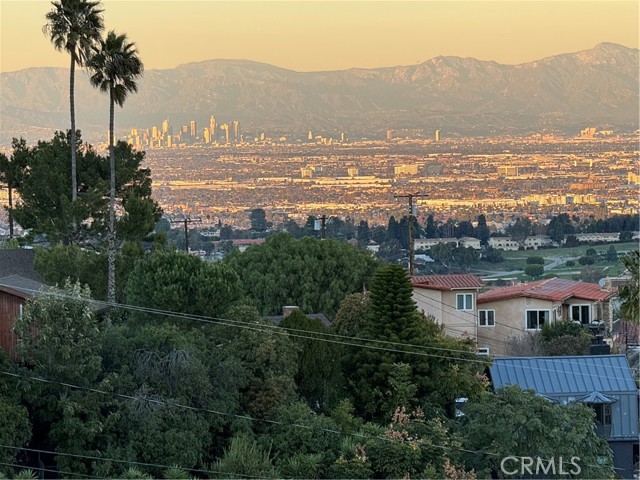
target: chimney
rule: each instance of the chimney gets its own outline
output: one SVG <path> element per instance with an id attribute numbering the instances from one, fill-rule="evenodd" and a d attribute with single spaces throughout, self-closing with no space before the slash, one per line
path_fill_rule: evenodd
<path id="1" fill-rule="evenodd" d="M 603 339 L 603 335 L 598 335 L 593 338 L 589 347 L 589 355 L 610 355 L 611 351 L 610 345 L 606 344 Z"/>
<path id="2" fill-rule="evenodd" d="M 294 311 L 299 310 L 299 307 L 297 306 L 283 306 L 283 318 L 286 318 L 291 315 Z"/>

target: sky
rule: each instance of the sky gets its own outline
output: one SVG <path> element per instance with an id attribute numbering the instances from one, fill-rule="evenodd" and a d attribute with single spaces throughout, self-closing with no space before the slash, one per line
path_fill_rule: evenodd
<path id="1" fill-rule="evenodd" d="M 519 64 L 558 54 L 590 49 L 600 42 L 611 42 L 634 48 L 639 48 L 640 1 L 533 0 L 413 1 L 331 1 L 325 0 L 303 1 L 240 0 L 228 1 L 200 0 L 102 0 L 106 29 L 127 34 L 137 45 L 146 70 L 173 68 L 181 64 L 212 59 L 242 59 L 262 62 L 297 71 L 341 70 L 354 67 L 367 68 L 416 64 L 440 55 L 471 57 L 507 64 Z M 68 68 L 69 60 L 67 54 L 56 51 L 42 32 L 44 17 L 51 7 L 50 1 L 40 0 L 0 0 L 0 72 L 9 72 L 31 67 L 55 66 Z"/>

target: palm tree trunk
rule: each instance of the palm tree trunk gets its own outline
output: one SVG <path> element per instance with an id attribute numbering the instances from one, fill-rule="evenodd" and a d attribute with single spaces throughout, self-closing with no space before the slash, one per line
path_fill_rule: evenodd
<path id="1" fill-rule="evenodd" d="M 110 180 L 109 226 L 108 237 L 108 302 L 115 302 L 116 281 L 115 274 L 115 238 L 116 234 L 115 229 L 115 189 L 116 181 L 114 141 L 114 107 L 115 103 L 114 96 L 114 85 L 110 85 L 110 110 L 109 133 Z"/>
<path id="2" fill-rule="evenodd" d="M 76 208 L 74 204 L 77 198 L 77 167 L 76 163 L 77 139 L 75 121 L 75 103 L 74 98 L 75 94 L 74 90 L 75 78 L 75 54 L 71 53 L 70 78 L 70 86 L 69 90 L 70 94 L 70 107 L 71 129 L 71 166 L 72 188 L 72 208 Z M 72 228 L 71 243 L 74 243 L 74 239 L 77 228 L 76 217 L 74 212 L 72 220 Z"/>
<path id="3" fill-rule="evenodd" d="M 74 83 L 75 81 L 75 55 L 71 53 L 70 78 L 70 107 L 71 129 L 71 164 L 72 186 L 72 201 L 76 201 L 77 195 L 77 172 L 76 161 L 77 139 L 75 121 Z"/>
<path id="4" fill-rule="evenodd" d="M 8 213 L 9 231 L 9 237 L 13 239 L 14 233 L 14 229 L 12 211 L 13 206 L 12 197 L 12 188 L 10 184 L 8 186 L 8 197 L 9 209 Z"/>

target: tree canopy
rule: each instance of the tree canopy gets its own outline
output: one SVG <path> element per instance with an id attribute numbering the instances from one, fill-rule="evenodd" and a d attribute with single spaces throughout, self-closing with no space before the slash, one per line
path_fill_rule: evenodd
<path id="1" fill-rule="evenodd" d="M 640 249 L 635 251 L 621 259 L 630 277 L 628 283 L 619 287 L 618 295 L 622 301 L 620 309 L 620 314 L 624 319 L 636 324 L 640 324 Z"/>
<path id="2" fill-rule="evenodd" d="M 76 202 L 72 202 L 68 160 L 69 135 L 57 131 L 52 140 L 39 142 L 36 146 L 28 147 L 22 139 L 13 141 L 13 158 L 19 159 L 16 172 L 12 172 L 13 178 L 20 178 L 15 187 L 21 200 L 12 211 L 16 220 L 24 229 L 32 229 L 33 233 L 45 233 L 51 241 L 69 243 L 72 239 L 74 217 L 81 226 L 78 236 L 97 240 L 101 239 L 108 221 L 108 190 L 109 170 L 108 159 L 97 154 L 89 144 L 80 144 L 77 151 L 78 177 L 82 192 Z M 141 239 L 152 230 L 161 213 L 159 206 L 151 198 L 151 178 L 149 170 L 141 168 L 145 152 L 137 152 L 124 142 L 118 142 L 115 153 L 119 173 L 116 181 L 117 198 L 124 210 L 121 220 L 123 227 L 121 239 Z"/>
<path id="3" fill-rule="evenodd" d="M 579 457 L 580 472 L 574 478 L 613 478 L 611 451 L 606 441 L 595 434 L 593 410 L 583 404 L 574 403 L 568 406 L 552 403 L 530 391 L 522 391 L 518 386 L 504 387 L 495 394 L 484 394 L 479 399 L 469 401 L 464 410 L 465 419 L 460 428 L 463 440 L 463 446 L 471 452 L 464 457 L 467 468 L 473 468 L 481 478 L 502 478 L 506 475 L 500 470 L 500 464 L 503 459 L 510 456 L 539 457 L 546 461 L 553 458 L 557 461 L 561 457 L 567 461 L 573 457 Z M 554 478 L 563 477 L 556 470 Z"/>
<path id="4" fill-rule="evenodd" d="M 323 313 L 331 318 L 335 315 L 344 296 L 362 290 L 367 286 L 370 278 L 378 264 L 369 252 L 359 250 L 346 243 L 331 239 L 321 240 L 313 238 L 293 239 L 289 234 L 280 234 L 270 238 L 262 245 L 252 246 L 242 253 L 234 252 L 225 259 L 224 263 L 229 266 L 239 275 L 244 294 L 258 309 L 262 315 L 278 314 L 284 305 L 297 305 L 306 313 Z"/>
<path id="5" fill-rule="evenodd" d="M 137 263 L 129 276 L 125 290 L 126 299 L 128 303 L 139 306 L 188 314 L 211 316 L 221 316 L 235 303 L 242 299 L 241 286 L 238 276 L 225 264 L 213 264 L 205 262 L 197 257 L 180 252 L 158 252 L 147 257 Z M 147 312 L 136 311 L 131 314 L 133 319 L 143 319 L 162 318 Z"/>

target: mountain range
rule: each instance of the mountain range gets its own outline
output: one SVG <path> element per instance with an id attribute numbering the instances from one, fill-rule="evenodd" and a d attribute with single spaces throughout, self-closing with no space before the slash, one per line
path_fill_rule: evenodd
<path id="1" fill-rule="evenodd" d="M 461 57 L 440 56 L 415 65 L 367 69 L 355 68 L 341 71 L 297 72 L 266 64 L 243 60 L 213 60 L 184 64 L 172 69 L 148 70 L 139 84 L 139 93 L 130 95 L 123 109 L 116 107 L 116 129 L 122 133 L 131 128 L 148 128 L 168 117 L 174 128 L 196 119 L 199 126 L 208 125 L 209 117 L 215 115 L 219 123 L 239 120 L 243 132 L 277 135 L 311 131 L 327 135 L 341 131 L 365 135 L 392 129 L 443 130 L 452 134 L 530 132 L 543 130 L 572 131 L 589 126 L 634 130 L 639 128 L 639 50 L 602 42 L 592 49 L 548 57 L 534 62 L 512 65 Z M 0 75 L 0 143 L 5 144 L 13 136 L 26 136 L 28 141 L 50 137 L 53 130 L 68 128 L 68 70 L 63 68 L 30 68 Z M 89 85 L 88 75 L 80 70 L 76 75 L 76 101 L 77 125 L 90 141 L 95 134 L 106 138 L 109 99 Z"/>

